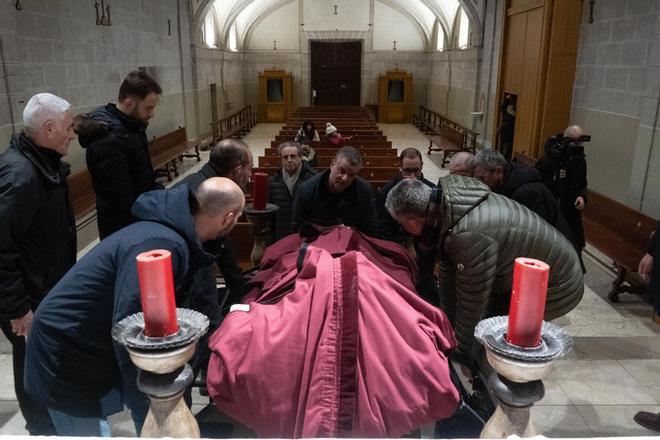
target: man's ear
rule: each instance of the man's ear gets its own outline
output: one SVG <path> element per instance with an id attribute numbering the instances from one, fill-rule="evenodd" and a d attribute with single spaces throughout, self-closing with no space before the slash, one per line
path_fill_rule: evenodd
<path id="1" fill-rule="evenodd" d="M 495 169 L 495 171 L 496 175 L 501 176 L 505 175 L 504 174 L 504 171 L 502 166 L 497 166 Z"/>

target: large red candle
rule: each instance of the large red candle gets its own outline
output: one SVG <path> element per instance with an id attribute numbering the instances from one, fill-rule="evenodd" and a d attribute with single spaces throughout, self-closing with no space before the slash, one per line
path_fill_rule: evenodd
<path id="1" fill-rule="evenodd" d="M 506 340 L 510 343 L 522 347 L 537 347 L 541 342 L 541 330 L 546 302 L 549 267 L 545 262 L 528 258 L 516 258 L 514 266 L 513 283 Z"/>
<path id="2" fill-rule="evenodd" d="M 257 173 L 259 172 L 253 174 L 253 208 L 257 210 L 265 210 L 267 201 L 267 196 L 268 174 L 264 173 Z"/>
<path id="3" fill-rule="evenodd" d="M 177 321 L 171 258 L 171 253 L 166 250 L 153 250 L 136 256 L 142 308 L 144 315 L 145 327 L 144 334 L 149 337 L 159 337 L 166 336 L 176 333 L 179 328 Z"/>

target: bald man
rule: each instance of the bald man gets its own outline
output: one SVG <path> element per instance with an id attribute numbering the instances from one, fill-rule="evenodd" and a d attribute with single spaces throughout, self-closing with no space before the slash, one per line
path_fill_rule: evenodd
<path id="1" fill-rule="evenodd" d="M 462 151 L 454 154 L 451 158 L 449 165 L 449 174 L 454 175 L 471 176 L 471 161 L 474 156 L 471 153 Z"/>
<path id="2" fill-rule="evenodd" d="M 136 370 L 123 347 L 113 343 L 111 336 L 112 325 L 124 318 L 141 310 L 136 258 L 141 253 L 158 248 L 171 252 L 177 306 L 185 305 L 190 301 L 188 289 L 193 273 L 200 267 L 211 263 L 213 257 L 204 251 L 202 243 L 225 236 L 233 229 L 246 203 L 239 185 L 227 178 L 212 178 L 203 182 L 193 194 L 186 185 L 171 189 L 148 192 L 138 197 L 131 214 L 138 220 L 102 241 L 73 266 L 50 292 L 35 314 L 26 353 L 26 389 L 31 397 L 48 408 L 58 435 L 97 436 L 110 434 L 106 416 L 123 410 L 124 403 L 131 410 L 138 434 L 141 428 L 149 406 L 147 397 L 136 389 Z"/>
<path id="3" fill-rule="evenodd" d="M 587 204 L 587 166 L 583 143 L 584 139 L 582 127 L 576 125 L 571 125 L 565 129 L 564 133 L 550 137 L 545 143 L 545 155 L 537 161 L 536 167 L 541 173 L 544 183 L 550 190 L 558 202 L 560 209 L 570 228 L 580 257 L 585 244 L 584 233 L 581 216 L 581 212 Z M 617 296 L 611 296 L 609 300 L 618 301 Z"/>

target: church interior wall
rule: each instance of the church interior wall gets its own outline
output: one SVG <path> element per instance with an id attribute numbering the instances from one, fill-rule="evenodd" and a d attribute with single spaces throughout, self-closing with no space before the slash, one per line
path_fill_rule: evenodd
<path id="1" fill-rule="evenodd" d="M 656 190 L 660 185 L 660 157 L 657 113 L 660 80 L 660 4 L 656 1 L 638 0 L 618 1 L 602 1 L 593 11 L 593 23 L 589 23 L 589 6 L 584 4 L 571 113 L 571 121 L 582 126 L 593 139 L 586 146 L 589 186 L 594 190 L 655 217 L 660 217 L 660 199 Z"/>

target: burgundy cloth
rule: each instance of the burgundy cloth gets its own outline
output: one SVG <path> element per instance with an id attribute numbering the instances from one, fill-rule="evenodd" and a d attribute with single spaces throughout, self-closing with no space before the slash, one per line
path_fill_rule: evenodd
<path id="1" fill-rule="evenodd" d="M 420 426 L 453 415 L 459 400 L 458 393 L 449 376 L 447 355 L 456 345 L 453 330 L 443 312 L 418 297 L 414 291 L 415 265 L 401 246 L 362 235 L 345 227 L 336 227 L 308 244 L 299 272 L 297 265 L 302 241 L 298 235 L 287 236 L 266 250 L 261 270 L 251 282 L 251 289 L 245 302 L 250 305 L 250 311 L 232 311 L 208 342 L 212 352 L 207 379 L 209 392 L 219 410 L 251 428 L 261 437 L 398 437 Z"/>

